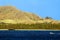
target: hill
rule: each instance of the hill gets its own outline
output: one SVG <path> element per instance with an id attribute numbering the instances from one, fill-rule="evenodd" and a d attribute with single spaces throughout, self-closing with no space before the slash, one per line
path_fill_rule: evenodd
<path id="1" fill-rule="evenodd" d="M 38 16 L 32 13 L 27 12 L 23 12 L 23 11 L 17 9 L 17 8 L 10 6 L 0 6 L 0 18 L 1 22 L 5 22 L 6 20 L 6 23 L 10 23 L 8 22 L 12 23 L 10 22 L 15 23 L 34 23 L 35 21 L 39 21 L 41 18 Z"/>
<path id="2" fill-rule="evenodd" d="M 12 6 L 0 6 L 0 29 L 60 29 L 60 21 L 56 20 L 52 20 L 54 19 L 50 17 L 42 18 L 33 13 L 27 12 L 26 12 L 19 10 L 16 8 Z"/>
<path id="3" fill-rule="evenodd" d="M 38 23 L 46 23 L 44 22 L 51 23 L 49 22 L 54 23 L 59 23 L 59 22 L 48 18 L 47 16 L 45 20 L 45 17 L 44 19 L 40 17 L 33 13 L 26 12 L 19 10 L 16 8 L 12 6 L 0 6 L 0 22 L 9 23 L 14 23 L 12 24 L 16 23 L 14 24 L 18 23 L 31 24 L 35 23 L 33 24 Z"/>

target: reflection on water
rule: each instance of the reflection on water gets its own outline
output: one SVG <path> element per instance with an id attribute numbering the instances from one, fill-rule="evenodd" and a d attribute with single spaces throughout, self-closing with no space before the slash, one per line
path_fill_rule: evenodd
<path id="1" fill-rule="evenodd" d="M 20 30 L 22 31 L 11 30 L 9 31 L 0 31 L 0 40 L 60 40 L 60 31 L 24 31 Z"/>

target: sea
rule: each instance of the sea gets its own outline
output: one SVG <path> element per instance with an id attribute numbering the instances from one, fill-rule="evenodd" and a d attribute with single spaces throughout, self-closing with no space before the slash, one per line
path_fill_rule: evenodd
<path id="1" fill-rule="evenodd" d="M 47 31 L 45 30 L 46 31 L 40 30 L 35 31 L 33 30 L 30 31 L 26 30 L 0 30 L 0 40 L 60 40 L 60 31 L 59 30 L 57 31 L 50 30 L 52 31 L 49 30 Z"/>

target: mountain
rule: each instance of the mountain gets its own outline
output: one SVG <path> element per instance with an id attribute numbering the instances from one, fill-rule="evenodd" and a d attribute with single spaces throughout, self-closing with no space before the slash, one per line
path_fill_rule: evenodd
<path id="1" fill-rule="evenodd" d="M 35 22 L 40 20 L 43 19 L 38 16 L 32 13 L 26 12 L 19 10 L 16 8 L 12 6 L 0 6 L 0 22 L 11 23 L 35 23 Z"/>
<path id="2" fill-rule="evenodd" d="M 0 24 L 1 22 L 6 23 L 14 23 L 12 24 L 21 23 L 27 24 L 31 24 L 35 23 L 33 24 L 38 23 L 52 23 L 53 24 L 60 23 L 59 21 L 54 20 L 50 17 L 42 18 L 33 13 L 27 12 L 26 12 L 19 10 L 16 8 L 12 6 L 0 6 Z"/>

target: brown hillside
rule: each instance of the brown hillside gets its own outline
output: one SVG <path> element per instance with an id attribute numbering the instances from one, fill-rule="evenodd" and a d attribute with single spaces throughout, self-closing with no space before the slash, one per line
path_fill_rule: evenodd
<path id="1" fill-rule="evenodd" d="M 19 10 L 14 7 L 10 6 L 0 6 L 0 19 L 14 19 L 27 20 L 40 20 L 40 18 L 34 14 L 26 12 L 23 12 Z"/>

